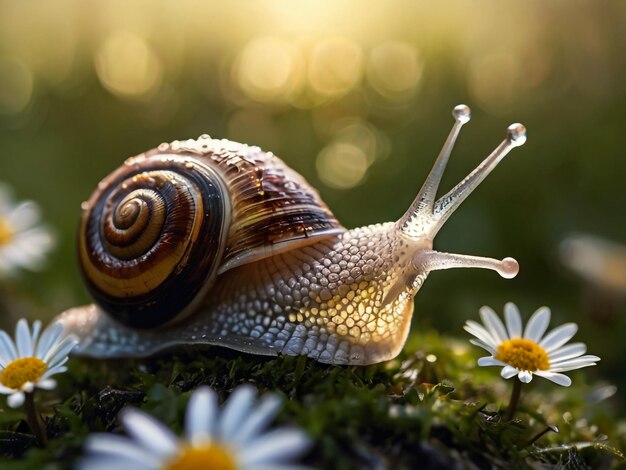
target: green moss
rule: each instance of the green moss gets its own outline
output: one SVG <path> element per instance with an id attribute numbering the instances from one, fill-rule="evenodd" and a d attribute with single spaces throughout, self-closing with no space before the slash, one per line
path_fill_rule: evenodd
<path id="1" fill-rule="evenodd" d="M 95 431 L 120 432 L 117 414 L 126 405 L 139 407 L 160 419 L 177 432 L 181 430 L 185 406 L 192 390 L 203 384 L 211 385 L 225 399 L 236 386 L 243 383 L 252 383 L 261 391 L 275 391 L 286 397 L 286 405 L 276 422 L 294 424 L 306 429 L 315 440 L 315 446 L 306 458 L 306 464 L 324 468 L 454 468 L 473 464 L 479 468 L 523 468 L 542 463 L 559 468 L 610 468 L 623 460 L 624 434 L 620 435 L 609 401 L 599 399 L 609 394 L 607 388 L 587 386 L 584 373 L 573 374 L 574 386 L 563 389 L 539 378 L 523 388 L 521 408 L 513 421 L 505 422 L 503 416 L 512 382 L 501 380 L 497 368 L 475 368 L 478 351 L 467 343 L 432 335 L 412 336 L 400 358 L 386 363 L 365 367 L 328 366 L 302 357 L 267 358 L 242 354 L 220 348 L 200 348 L 171 352 L 151 359 L 131 361 L 103 361 L 72 359 L 69 373 L 59 377 L 59 388 L 52 394 L 39 393 L 40 409 L 47 411 L 47 428 L 51 440 L 48 449 L 37 449 L 19 410 L 0 413 L 0 451 L 5 458 L 1 468 L 39 468 L 47 462 L 49 468 L 68 468 L 79 455 L 86 435 Z M 532 441 L 549 426 L 558 426 L 559 433 L 550 431 Z M 61 404 L 52 397 L 69 397 Z"/>

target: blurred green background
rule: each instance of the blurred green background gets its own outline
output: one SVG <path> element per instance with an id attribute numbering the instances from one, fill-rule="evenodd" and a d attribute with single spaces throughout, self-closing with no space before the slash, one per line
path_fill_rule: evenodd
<path id="1" fill-rule="evenodd" d="M 473 108 L 473 120 L 463 130 L 442 185 L 443 191 L 457 183 L 502 140 L 506 126 L 519 120 L 530 130 L 527 145 L 514 151 L 453 216 L 436 239 L 437 249 L 496 257 L 515 256 L 522 270 L 515 280 L 505 281 L 492 272 L 463 270 L 434 273 L 416 298 L 415 329 L 434 328 L 461 337 L 464 320 L 478 317 L 478 308 L 486 303 L 499 311 L 508 299 L 517 303 L 527 317 L 541 305 L 552 306 L 554 322 L 577 321 L 581 327 L 577 338 L 604 360 L 586 375 L 626 386 L 622 363 L 626 325 L 626 291 L 589 285 L 563 266 L 558 244 L 571 233 L 592 233 L 626 245 L 626 163 L 622 143 L 625 131 L 626 53 L 626 3 L 617 1 L 433 2 L 339 0 L 329 1 L 118 1 L 92 2 L 54 0 L 43 2 L 5 0 L 0 3 L 0 179 L 14 188 L 18 198 L 38 201 L 59 242 L 45 272 L 25 275 L 9 287 L 20 294 L 25 315 L 49 317 L 88 299 L 76 266 L 75 235 L 81 205 L 101 179 L 129 157 L 169 140 L 194 138 L 203 133 L 258 145 L 277 154 L 308 179 L 346 227 L 398 219 L 413 199 L 450 129 L 452 106 L 464 102 Z"/>

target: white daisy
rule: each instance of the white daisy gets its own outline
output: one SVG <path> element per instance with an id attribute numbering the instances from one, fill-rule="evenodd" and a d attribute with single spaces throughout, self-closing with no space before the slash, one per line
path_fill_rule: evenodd
<path id="1" fill-rule="evenodd" d="M 46 254 L 54 246 L 54 240 L 50 231 L 45 227 L 38 225 L 41 217 L 38 205 L 31 201 L 26 201 L 16 204 L 12 202 L 9 189 L 0 183 L 0 275 L 13 274 L 16 269 L 23 268 L 34 270 L 41 268 L 44 263 Z"/>
<path id="2" fill-rule="evenodd" d="M 506 327 L 492 309 L 485 306 L 480 309 L 480 314 L 483 324 L 469 320 L 463 328 L 478 339 L 470 339 L 471 343 L 488 351 L 492 355 L 478 359 L 478 366 L 502 366 L 501 376 L 506 379 L 517 375 L 521 382 L 527 383 L 532 380 L 533 374 L 546 378 L 559 385 L 566 386 L 571 385 L 571 379 L 560 372 L 568 371 L 595 365 L 601 359 L 594 355 L 584 355 L 587 346 L 581 342 L 565 345 L 577 332 L 578 326 L 574 323 L 567 323 L 555 328 L 544 336 L 550 321 L 551 313 L 549 307 L 541 307 L 532 315 L 523 331 L 520 311 L 515 304 L 508 302 L 504 308 Z"/>
<path id="3" fill-rule="evenodd" d="M 65 363 L 68 359 L 68 355 L 78 342 L 77 338 L 73 335 L 63 336 L 63 325 L 58 322 L 49 325 L 40 336 L 41 322 L 35 321 L 31 332 L 25 319 L 20 319 L 17 324 L 15 332 L 15 343 L 5 331 L 0 330 L 0 394 L 10 395 L 7 400 L 8 405 L 13 408 L 21 406 L 25 399 L 25 393 L 31 393 L 35 388 L 52 389 L 57 385 L 52 376 L 66 371 Z"/>
<path id="4" fill-rule="evenodd" d="M 210 387 L 202 387 L 196 390 L 191 397 L 185 414 L 185 436 L 180 440 L 164 425 L 144 412 L 131 408 L 122 411 L 121 420 L 130 438 L 110 434 L 95 434 L 89 437 L 86 444 L 88 455 L 80 464 L 81 469 L 98 470 L 102 469 L 131 470 L 167 469 L 172 470 L 195 469 L 232 470 L 237 469 L 252 470 L 271 469 L 282 470 L 301 468 L 287 463 L 309 449 L 310 441 L 306 434 L 298 429 L 282 428 L 267 432 L 263 432 L 278 412 L 282 403 L 277 395 L 267 393 L 255 403 L 256 390 L 252 386 L 242 385 L 235 390 L 220 411 L 216 394 Z"/>

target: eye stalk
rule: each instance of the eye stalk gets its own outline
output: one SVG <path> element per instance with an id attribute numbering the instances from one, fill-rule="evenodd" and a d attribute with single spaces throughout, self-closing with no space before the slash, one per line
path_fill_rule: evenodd
<path id="1" fill-rule="evenodd" d="M 432 250 L 418 250 L 413 257 L 412 262 L 414 268 L 421 271 L 428 272 L 436 270 L 455 268 L 477 268 L 490 269 L 496 271 L 502 277 L 506 279 L 512 279 L 519 273 L 519 263 L 513 258 L 509 257 L 499 260 L 491 258 L 440 252 Z"/>
<path id="2" fill-rule="evenodd" d="M 522 124 L 516 123 L 510 125 L 507 130 L 506 137 L 487 158 L 482 161 L 474 170 L 452 189 L 437 200 L 436 194 L 452 150 L 462 126 L 470 120 L 471 114 L 470 108 L 465 105 L 457 105 L 452 112 L 455 122 L 434 165 L 421 189 L 410 207 L 396 225 L 400 233 L 406 237 L 419 243 L 427 240 L 431 242 L 449 217 L 513 148 L 523 145 L 526 140 L 526 129 Z M 415 268 L 427 271 L 460 267 L 475 267 L 495 270 L 504 278 L 514 278 L 519 269 L 518 263 L 512 258 L 506 258 L 502 260 L 446 253 L 420 248 L 414 256 L 412 262 Z"/>

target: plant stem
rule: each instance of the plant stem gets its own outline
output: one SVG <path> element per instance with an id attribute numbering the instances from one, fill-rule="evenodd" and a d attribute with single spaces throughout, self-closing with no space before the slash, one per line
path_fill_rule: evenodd
<path id="1" fill-rule="evenodd" d="M 42 447 L 46 447 L 47 443 L 47 438 L 41 417 L 37 412 L 34 400 L 34 391 L 29 393 L 25 393 L 25 408 L 27 416 L 27 422 L 32 432 L 36 438 L 39 446 Z"/>
<path id="2" fill-rule="evenodd" d="M 517 409 L 521 393 L 522 383 L 518 378 L 514 379 L 514 383 L 512 392 L 509 404 L 505 418 L 506 422 L 512 420 Z"/>
<path id="3" fill-rule="evenodd" d="M 534 443 L 543 436 L 547 433 L 551 431 L 559 434 L 559 430 L 557 426 L 551 425 L 547 425 L 542 431 L 538 433 L 529 440 L 522 448 L 524 448 Z"/>

